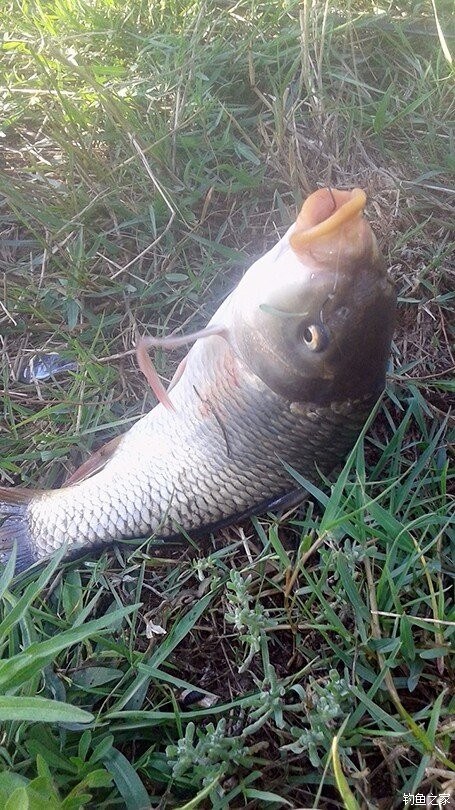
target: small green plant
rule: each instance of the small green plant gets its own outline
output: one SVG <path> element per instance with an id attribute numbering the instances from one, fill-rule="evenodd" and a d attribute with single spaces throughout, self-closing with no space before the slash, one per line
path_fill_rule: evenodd
<path id="1" fill-rule="evenodd" d="M 184 737 L 178 741 L 177 745 L 171 745 L 167 747 L 166 752 L 172 771 L 173 777 L 177 779 L 191 772 L 191 784 L 195 783 L 200 787 L 205 787 L 213 783 L 214 779 L 220 780 L 228 771 L 233 772 L 243 764 L 249 764 L 247 756 L 248 751 L 241 738 L 226 736 L 226 721 L 223 717 L 216 725 L 208 723 L 206 727 L 197 729 L 194 723 L 188 723 Z"/>
<path id="2" fill-rule="evenodd" d="M 320 753 L 321 749 L 326 752 L 331 744 L 334 735 L 344 719 L 351 712 L 352 704 L 350 687 L 347 678 L 341 678 L 337 670 L 330 670 L 327 678 L 319 681 L 314 678 L 310 678 L 303 697 L 304 713 L 308 726 L 304 728 L 292 726 L 290 730 L 294 741 L 283 746 L 281 750 L 289 750 L 297 754 L 306 753 L 313 767 L 317 768 L 322 765 Z"/>
<path id="3" fill-rule="evenodd" d="M 259 599 L 250 593 L 250 588 L 253 579 L 252 575 L 245 577 L 237 571 L 233 570 L 226 585 L 227 604 L 226 621 L 234 625 L 235 629 L 240 633 L 239 639 L 248 646 L 247 656 L 239 668 L 239 673 L 247 670 L 255 654 L 259 652 L 266 628 L 273 626 L 273 621 Z"/>
<path id="4" fill-rule="evenodd" d="M 43 756 L 38 755 L 36 759 L 36 767 L 37 775 L 33 780 L 23 777 L 12 771 L 0 773 L 0 800 L 3 810 L 16 810 L 21 807 L 31 810 L 79 810 L 93 800 L 93 790 L 109 788 L 113 781 L 111 775 L 103 768 L 90 770 L 83 779 L 77 783 L 69 793 L 63 798 L 57 789 L 50 770 Z"/>

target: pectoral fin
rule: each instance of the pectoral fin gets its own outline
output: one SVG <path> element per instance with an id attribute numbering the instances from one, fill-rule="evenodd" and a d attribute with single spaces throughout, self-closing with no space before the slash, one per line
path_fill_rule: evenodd
<path id="1" fill-rule="evenodd" d="M 99 472 L 107 463 L 111 459 L 123 436 L 119 435 L 103 445 L 96 451 L 72 473 L 68 479 L 64 482 L 63 487 L 68 487 L 81 482 Z"/>
<path id="2" fill-rule="evenodd" d="M 149 356 L 148 350 L 153 347 L 161 347 L 167 349 L 173 349 L 196 341 L 203 338 L 215 335 L 226 336 L 226 327 L 213 324 L 205 328 L 189 334 L 181 336 L 171 335 L 163 338 L 159 338 L 148 336 L 139 338 L 136 347 L 136 354 L 138 365 L 148 382 L 152 390 L 159 401 L 165 407 L 170 410 L 174 410 L 174 407 L 166 389 L 163 385 Z M 185 366 L 185 358 L 180 364 L 172 380 L 168 390 L 175 386 L 183 373 Z"/>

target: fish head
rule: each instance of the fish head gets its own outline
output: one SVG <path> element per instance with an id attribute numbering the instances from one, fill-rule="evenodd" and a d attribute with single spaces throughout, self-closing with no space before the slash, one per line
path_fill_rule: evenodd
<path id="1" fill-rule="evenodd" d="M 360 189 L 347 191 L 325 188 L 315 192 L 306 200 L 295 223 L 279 243 L 248 270 L 233 295 L 231 331 L 235 350 L 249 368 L 276 393 L 290 400 L 323 404 L 378 395 L 383 390 L 395 317 L 396 295 L 370 225 L 363 215 L 367 195 Z"/>

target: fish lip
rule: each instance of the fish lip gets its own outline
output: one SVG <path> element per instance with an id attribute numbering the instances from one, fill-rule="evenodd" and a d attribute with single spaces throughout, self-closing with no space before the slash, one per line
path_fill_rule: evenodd
<path id="1" fill-rule="evenodd" d="M 359 214 L 363 213 L 367 200 L 365 192 L 361 189 L 356 187 L 350 191 L 345 191 L 328 187 L 314 192 L 305 202 L 297 218 L 296 227 L 290 238 L 290 244 L 296 251 L 301 246 L 329 234 L 354 218 Z"/>
<path id="2" fill-rule="evenodd" d="M 363 189 L 342 190 L 329 188 L 322 188 L 310 195 L 302 206 L 294 226 L 289 234 L 289 245 L 300 261 L 313 267 L 318 273 L 323 266 L 333 271 L 343 268 L 352 274 L 363 263 L 374 264 L 379 256 L 376 240 L 368 222 L 363 215 L 367 199 Z"/>

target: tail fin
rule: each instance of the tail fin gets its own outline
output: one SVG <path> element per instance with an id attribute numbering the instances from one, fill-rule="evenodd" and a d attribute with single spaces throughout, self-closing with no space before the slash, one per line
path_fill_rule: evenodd
<path id="1" fill-rule="evenodd" d="M 36 560 L 33 550 L 33 546 L 27 511 L 28 504 L 36 496 L 36 492 L 22 488 L 10 488 L 0 487 L 0 563 L 4 564 L 7 560 L 15 542 L 17 547 L 16 573 L 23 571 L 32 565 Z"/>

